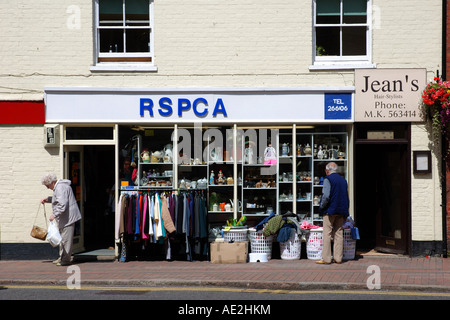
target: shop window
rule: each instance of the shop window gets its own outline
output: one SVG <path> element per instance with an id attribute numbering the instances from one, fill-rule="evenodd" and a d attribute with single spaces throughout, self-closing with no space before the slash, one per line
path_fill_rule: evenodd
<path id="1" fill-rule="evenodd" d="M 124 69 L 129 68 L 144 68 L 153 65 L 153 0 L 95 0 L 96 64 L 96 68 L 107 67 L 122 66 Z"/>
<path id="2" fill-rule="evenodd" d="M 367 67 L 371 59 L 371 25 L 372 25 L 370 12 L 371 0 L 313 0 L 314 15 L 313 20 L 313 30 L 315 50 L 314 55 L 314 67 L 348 67 L 352 68 L 360 66 Z"/>
<path id="3" fill-rule="evenodd" d="M 65 136 L 66 140 L 111 140 L 114 138 L 113 127 L 65 127 Z"/>

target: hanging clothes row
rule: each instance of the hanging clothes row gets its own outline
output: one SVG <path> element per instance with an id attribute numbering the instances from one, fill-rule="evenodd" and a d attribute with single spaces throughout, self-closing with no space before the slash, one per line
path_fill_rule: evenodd
<path id="1" fill-rule="evenodd" d="M 148 192 L 128 191 L 121 193 L 119 200 L 119 209 L 116 213 L 116 240 L 120 240 L 122 247 L 120 261 L 125 261 L 131 257 L 127 249 L 140 245 L 139 254 L 149 254 L 145 249 L 153 244 L 164 245 L 165 258 L 171 260 L 174 251 L 177 255 L 182 254 L 188 260 L 207 258 L 207 228 L 206 215 L 207 211 L 206 202 L 206 196 L 201 192 L 197 191 L 185 192 L 178 194 L 171 192 Z"/>

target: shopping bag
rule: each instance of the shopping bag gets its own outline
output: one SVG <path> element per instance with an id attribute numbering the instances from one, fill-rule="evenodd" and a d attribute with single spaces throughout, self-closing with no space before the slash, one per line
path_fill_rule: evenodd
<path id="1" fill-rule="evenodd" d="M 53 221 L 52 221 L 49 226 L 46 239 L 50 244 L 54 247 L 58 246 L 61 242 L 62 239 L 57 226 L 55 222 Z"/>
<path id="2" fill-rule="evenodd" d="M 353 227 L 351 230 L 351 235 L 353 240 L 358 240 L 360 239 L 359 230 L 357 227 Z"/>
<path id="3" fill-rule="evenodd" d="M 45 241 L 47 236 L 47 228 L 39 227 L 36 223 L 37 216 L 39 215 L 40 209 L 40 205 L 42 204 L 39 204 L 38 210 L 36 215 L 35 218 L 33 226 L 31 230 L 30 235 L 34 238 Z M 47 226 L 47 221 L 45 209 L 45 205 L 43 205 L 44 207 L 44 216 L 46 224 Z"/>
<path id="4" fill-rule="evenodd" d="M 47 236 L 47 230 L 36 225 L 33 225 L 32 229 L 30 233 L 30 235 L 34 238 L 45 241 Z"/>

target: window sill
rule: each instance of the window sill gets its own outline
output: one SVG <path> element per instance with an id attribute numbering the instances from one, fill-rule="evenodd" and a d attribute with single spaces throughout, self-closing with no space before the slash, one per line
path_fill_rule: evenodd
<path id="1" fill-rule="evenodd" d="M 309 70 L 327 70 L 348 69 L 374 69 L 376 68 L 376 64 L 365 62 L 315 62 L 313 65 L 309 66 Z"/>
<path id="2" fill-rule="evenodd" d="M 90 67 L 90 71 L 95 72 L 155 72 L 159 69 L 153 65 L 134 63 L 99 63 Z"/>

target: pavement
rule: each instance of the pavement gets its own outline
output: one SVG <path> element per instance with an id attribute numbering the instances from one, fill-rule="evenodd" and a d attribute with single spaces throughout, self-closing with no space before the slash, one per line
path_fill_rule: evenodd
<path id="1" fill-rule="evenodd" d="M 139 261 L 119 262 L 113 257 L 98 257 L 98 259 L 76 259 L 70 267 L 55 266 L 51 261 L 22 260 L 18 261 L 6 260 L 0 261 L 0 286 L 15 285 L 66 285 L 77 272 L 80 276 L 81 286 L 173 286 L 180 287 L 189 286 L 282 290 L 357 290 L 379 289 L 384 290 L 415 290 L 443 292 L 450 292 L 450 259 L 438 257 L 423 257 L 417 258 L 387 254 L 363 255 L 356 254 L 355 260 L 344 261 L 340 264 L 320 265 L 303 256 L 298 260 L 271 259 L 267 262 L 253 262 L 230 264 L 212 263 L 208 261 Z"/>

